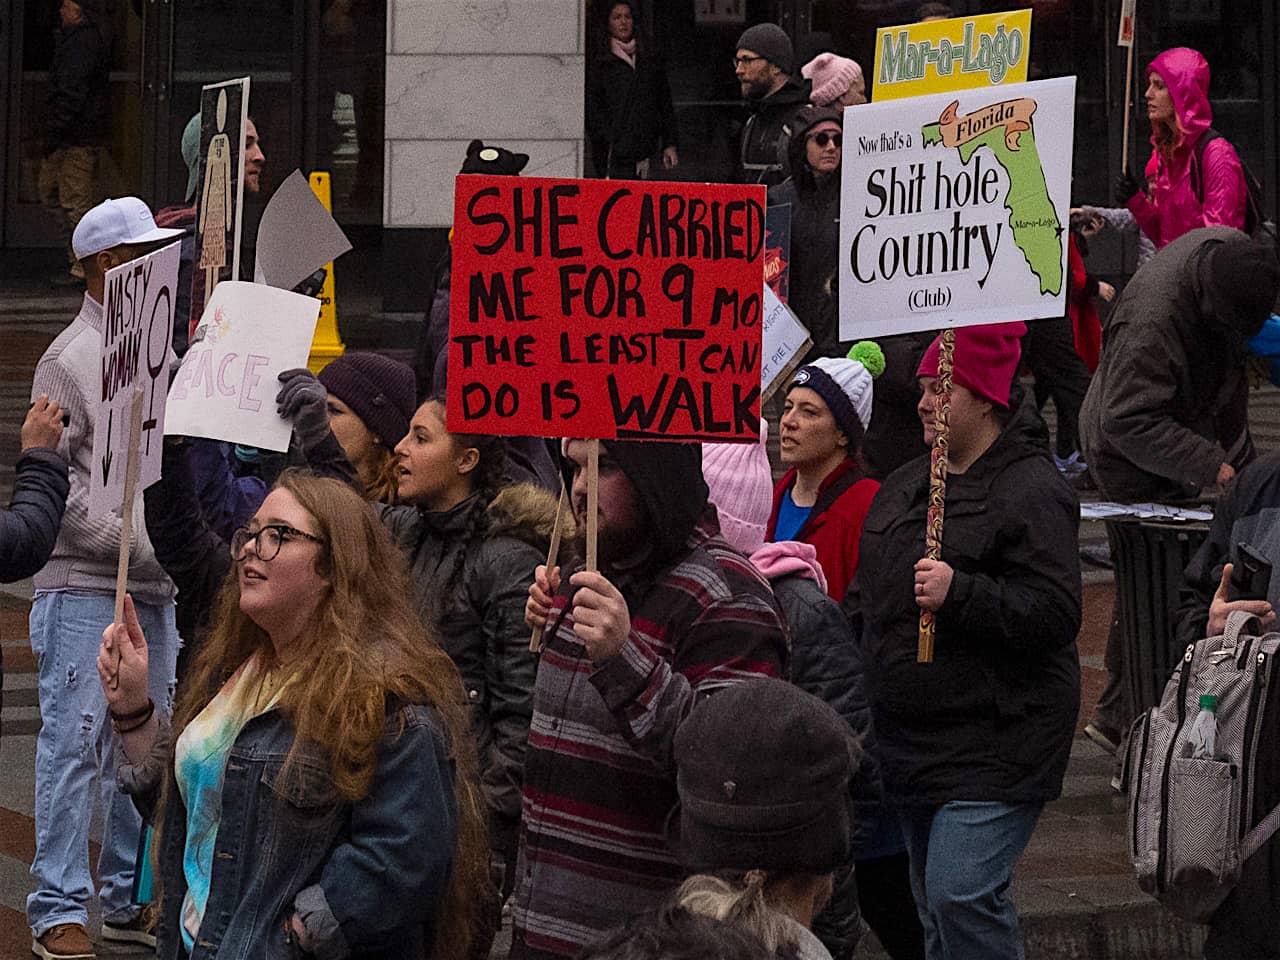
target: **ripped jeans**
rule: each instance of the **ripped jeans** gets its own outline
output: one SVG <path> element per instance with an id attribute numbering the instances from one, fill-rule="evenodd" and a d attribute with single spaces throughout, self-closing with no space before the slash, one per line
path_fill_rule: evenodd
<path id="1" fill-rule="evenodd" d="M 114 618 L 113 596 L 50 590 L 36 593 L 30 616 L 30 641 L 38 662 L 41 726 L 36 749 L 35 806 L 36 854 L 30 870 L 37 889 L 27 899 L 27 920 L 36 938 L 57 924 L 87 922 L 87 905 L 94 892 L 89 863 L 90 824 L 97 801 L 103 808 L 103 836 L 97 870 L 103 919 L 126 924 L 139 910 L 130 900 L 141 822 L 130 798 L 117 789 L 114 774 L 118 742 L 111 728 L 96 662 L 103 630 Z M 170 712 L 178 643 L 173 602 L 157 604 L 134 601 L 148 645 L 150 694 L 160 711 Z"/>

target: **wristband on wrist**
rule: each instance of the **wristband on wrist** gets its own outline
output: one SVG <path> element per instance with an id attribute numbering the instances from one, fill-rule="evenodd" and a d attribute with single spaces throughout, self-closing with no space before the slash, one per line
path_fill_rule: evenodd
<path id="1" fill-rule="evenodd" d="M 114 729 L 118 734 L 125 734 L 139 729 L 147 724 L 151 719 L 154 713 L 155 707 L 154 701 L 148 698 L 146 706 L 130 713 L 121 715 L 109 711 Z"/>

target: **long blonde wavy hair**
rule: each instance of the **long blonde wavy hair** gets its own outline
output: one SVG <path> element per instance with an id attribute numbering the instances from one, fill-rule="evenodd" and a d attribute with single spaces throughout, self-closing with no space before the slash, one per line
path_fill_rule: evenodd
<path id="1" fill-rule="evenodd" d="M 316 568 L 331 584 L 299 636 L 310 645 L 286 664 L 279 663 L 269 636 L 240 610 L 239 584 L 235 565 L 220 592 L 213 623 L 175 705 L 174 737 L 208 704 L 218 689 L 238 667 L 256 653 L 283 674 L 279 708 L 295 728 L 292 758 L 303 740 L 320 746 L 327 753 L 333 784 L 342 798 L 351 803 L 368 793 L 375 772 L 377 748 L 388 727 L 387 702 L 430 704 L 441 719 L 448 752 L 454 763 L 458 827 L 450 884 L 436 909 L 433 959 L 464 960 L 470 944 L 473 906 L 488 882 L 487 816 L 477 777 L 473 740 L 465 711 L 465 690 L 452 660 L 433 640 L 412 607 L 409 574 L 402 555 L 368 505 L 346 483 L 288 469 L 274 487 L 289 491 L 312 517 L 322 538 Z"/>

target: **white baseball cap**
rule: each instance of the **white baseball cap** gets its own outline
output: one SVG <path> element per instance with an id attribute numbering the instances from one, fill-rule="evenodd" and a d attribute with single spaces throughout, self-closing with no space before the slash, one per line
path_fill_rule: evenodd
<path id="1" fill-rule="evenodd" d="M 77 225 L 72 236 L 72 246 L 75 257 L 80 260 L 122 244 L 145 244 L 182 236 L 183 229 L 157 227 L 150 209 L 143 201 L 135 197 L 124 197 L 104 201 L 87 212 Z"/>

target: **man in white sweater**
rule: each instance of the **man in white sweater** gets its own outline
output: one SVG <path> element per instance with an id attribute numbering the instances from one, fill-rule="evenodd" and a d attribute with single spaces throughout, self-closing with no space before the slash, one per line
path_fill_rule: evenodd
<path id="1" fill-rule="evenodd" d="M 87 212 L 72 236 L 73 251 L 85 270 L 86 292 L 79 314 L 48 348 L 36 367 L 31 397 L 45 394 L 69 415 L 57 451 L 70 463 L 68 504 L 51 558 L 34 579 L 36 591 L 30 618 L 30 639 L 39 665 L 39 703 L 43 723 L 37 744 L 35 813 L 36 852 L 31 871 L 37 888 L 26 901 L 34 955 L 48 960 L 84 960 L 95 955 L 86 932 L 87 905 L 94 893 L 88 860 L 90 823 L 97 791 L 103 806 L 104 827 L 98 868 L 104 939 L 155 945 L 131 895 L 141 822 L 129 798 L 116 789 L 114 771 L 117 746 L 95 664 L 103 628 L 112 621 L 121 521 L 114 515 L 90 518 L 88 505 L 95 423 L 101 388 L 100 353 L 105 272 L 172 241 L 182 231 L 157 228 L 149 208 L 136 197 L 108 200 Z M 179 640 L 174 619 L 174 586 L 156 561 L 143 518 L 142 491 L 138 489 L 133 516 L 128 584 L 149 643 L 152 697 L 160 711 L 169 712 Z"/>

